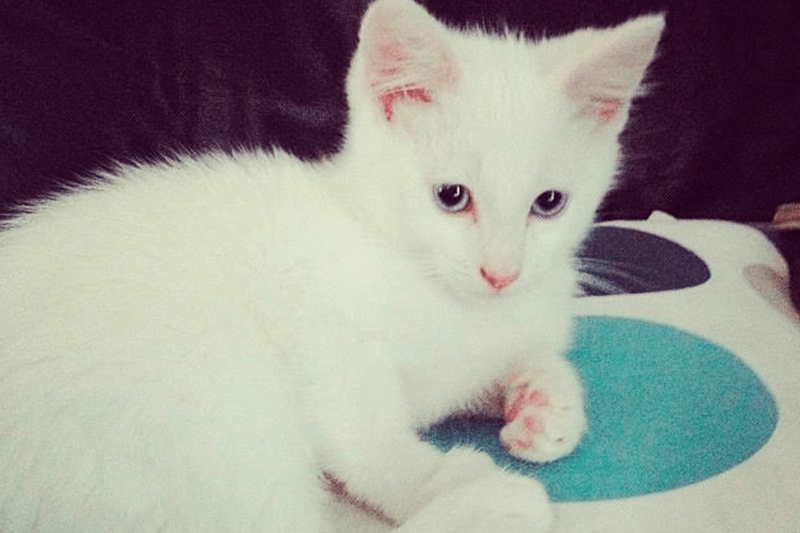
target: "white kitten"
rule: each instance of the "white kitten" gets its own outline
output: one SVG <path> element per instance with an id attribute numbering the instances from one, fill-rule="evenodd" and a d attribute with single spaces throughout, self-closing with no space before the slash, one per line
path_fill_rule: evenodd
<path id="1" fill-rule="evenodd" d="M 513 455 L 537 461 L 555 460 L 574 449 L 585 427 L 580 383 L 562 354 L 570 339 L 573 256 L 614 176 L 618 158 L 617 135 L 661 33 L 661 17 L 645 17 L 608 31 L 589 30 L 534 44 L 512 35 L 500 37 L 446 29 L 410 0 L 377 0 L 366 14 L 347 83 L 351 120 L 342 152 L 328 163 L 304 164 L 282 153 L 188 158 L 163 164 L 126 167 L 73 193 L 39 205 L 11 222 L 0 238 L 0 532 L 328 532 L 321 510 L 324 471 L 399 524 L 403 533 L 547 530 L 552 514 L 538 482 L 499 470 L 487 456 L 468 449 L 442 454 L 417 439 L 416 429 L 489 394 L 508 422 L 500 437 Z"/>

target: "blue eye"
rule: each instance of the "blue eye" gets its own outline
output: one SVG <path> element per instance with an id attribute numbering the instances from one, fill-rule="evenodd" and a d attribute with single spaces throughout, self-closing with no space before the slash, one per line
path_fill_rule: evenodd
<path id="1" fill-rule="evenodd" d="M 550 218 L 556 216 L 566 207 L 568 199 L 568 194 L 555 190 L 548 190 L 539 195 L 531 206 L 530 215 L 542 218 Z"/>
<path id="2" fill-rule="evenodd" d="M 434 197 L 438 205 L 446 211 L 456 213 L 464 211 L 470 207 L 471 203 L 471 196 L 468 188 L 459 184 L 441 184 L 434 187 Z"/>

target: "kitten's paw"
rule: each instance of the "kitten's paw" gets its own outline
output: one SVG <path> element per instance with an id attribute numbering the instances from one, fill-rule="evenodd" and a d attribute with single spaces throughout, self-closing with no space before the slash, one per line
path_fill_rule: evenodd
<path id="1" fill-rule="evenodd" d="M 541 484 L 534 479 L 512 474 L 495 469 L 495 471 L 444 494 L 434 500 L 399 528 L 396 533 L 545 533 L 551 529 L 553 521 L 553 513 L 545 490 Z"/>
<path id="2" fill-rule="evenodd" d="M 468 484 L 498 472 L 499 468 L 488 454 L 469 448 L 454 448 L 445 454 L 443 464 L 437 473 L 428 481 L 420 492 L 418 507 L 422 507 L 428 504 L 433 500 L 457 487 Z"/>
<path id="3" fill-rule="evenodd" d="M 547 462 L 556 460 L 565 456 L 572 452 L 578 444 L 586 428 L 586 422 L 580 386 L 576 381 L 570 378 L 555 379 L 551 374 L 530 372 L 522 375 L 513 380 L 505 403 L 504 416 L 506 423 L 500 434 L 501 443 L 510 454 L 521 459 L 536 462 Z"/>

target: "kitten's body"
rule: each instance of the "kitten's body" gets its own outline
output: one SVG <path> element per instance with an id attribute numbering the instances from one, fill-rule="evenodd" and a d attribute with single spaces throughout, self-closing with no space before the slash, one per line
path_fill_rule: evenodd
<path id="1" fill-rule="evenodd" d="M 515 402 L 502 438 L 516 456 L 549 461 L 572 451 L 584 428 L 580 384 L 561 354 L 569 341 L 571 296 L 575 279 L 571 258 L 615 172 L 617 135 L 661 29 L 658 18 L 627 26 L 627 38 L 592 32 L 534 46 L 517 39 L 446 32 L 416 6 L 399 0 L 381 0 L 367 16 L 348 83 L 352 120 L 343 152 L 330 162 L 305 164 L 280 153 L 209 156 L 122 169 L 117 176 L 40 206 L 12 223 L 0 240 L 0 531 L 25 531 L 327 531 L 319 509 L 323 491 L 319 473 L 326 470 L 411 532 L 546 528 L 551 518 L 540 485 L 495 469 L 483 455 L 461 450 L 443 456 L 418 440 L 414 429 L 457 409 L 470 406 L 484 393 L 533 389 L 546 401 Z M 450 214 L 433 200 L 437 184 L 464 184 L 472 194 L 469 208 Z M 570 193 L 564 214 L 529 217 L 531 202 L 548 190 Z M 606 43 L 576 62 L 566 54 Z M 615 46 L 639 53 L 635 60 L 619 60 Z M 595 86 L 607 97 L 598 104 Z"/>

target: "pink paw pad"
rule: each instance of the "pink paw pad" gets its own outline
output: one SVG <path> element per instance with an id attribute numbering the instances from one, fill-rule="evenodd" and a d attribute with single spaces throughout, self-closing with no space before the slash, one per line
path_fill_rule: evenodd
<path id="1" fill-rule="evenodd" d="M 522 409 L 530 405 L 543 406 L 547 406 L 549 402 L 545 394 L 538 390 L 529 391 L 530 387 L 528 383 L 523 383 L 515 388 L 509 397 L 506 403 L 505 414 L 504 412 L 506 422 L 510 422 L 516 419 Z M 528 424 L 526 418 L 526 428 Z"/>
<path id="2" fill-rule="evenodd" d="M 517 426 L 521 431 L 507 439 L 506 445 L 513 449 L 520 450 L 531 450 L 538 435 L 545 432 L 544 422 L 527 409 L 532 406 L 539 407 L 545 407 L 550 404 L 547 395 L 540 390 L 533 388 L 530 383 L 526 381 L 515 386 L 508 396 L 504 413 L 505 421 L 510 424 L 519 418 Z"/>
<path id="3" fill-rule="evenodd" d="M 521 375 L 511 376 L 507 384 L 506 400 L 503 411 L 505 424 L 500 433 L 500 443 L 508 453 L 520 459 L 536 462 L 549 462 L 565 456 L 576 447 L 585 429 L 586 424 L 581 401 L 579 385 L 561 376 L 540 372 L 532 372 Z"/>
<path id="4" fill-rule="evenodd" d="M 513 448 L 522 450 L 530 448 L 533 444 L 532 440 L 528 438 L 522 437 L 517 437 L 510 443 Z"/>
<path id="5" fill-rule="evenodd" d="M 524 425 L 527 430 L 532 433 L 541 433 L 544 429 L 543 425 L 540 421 L 535 418 L 531 416 L 524 416 L 523 421 Z"/>

